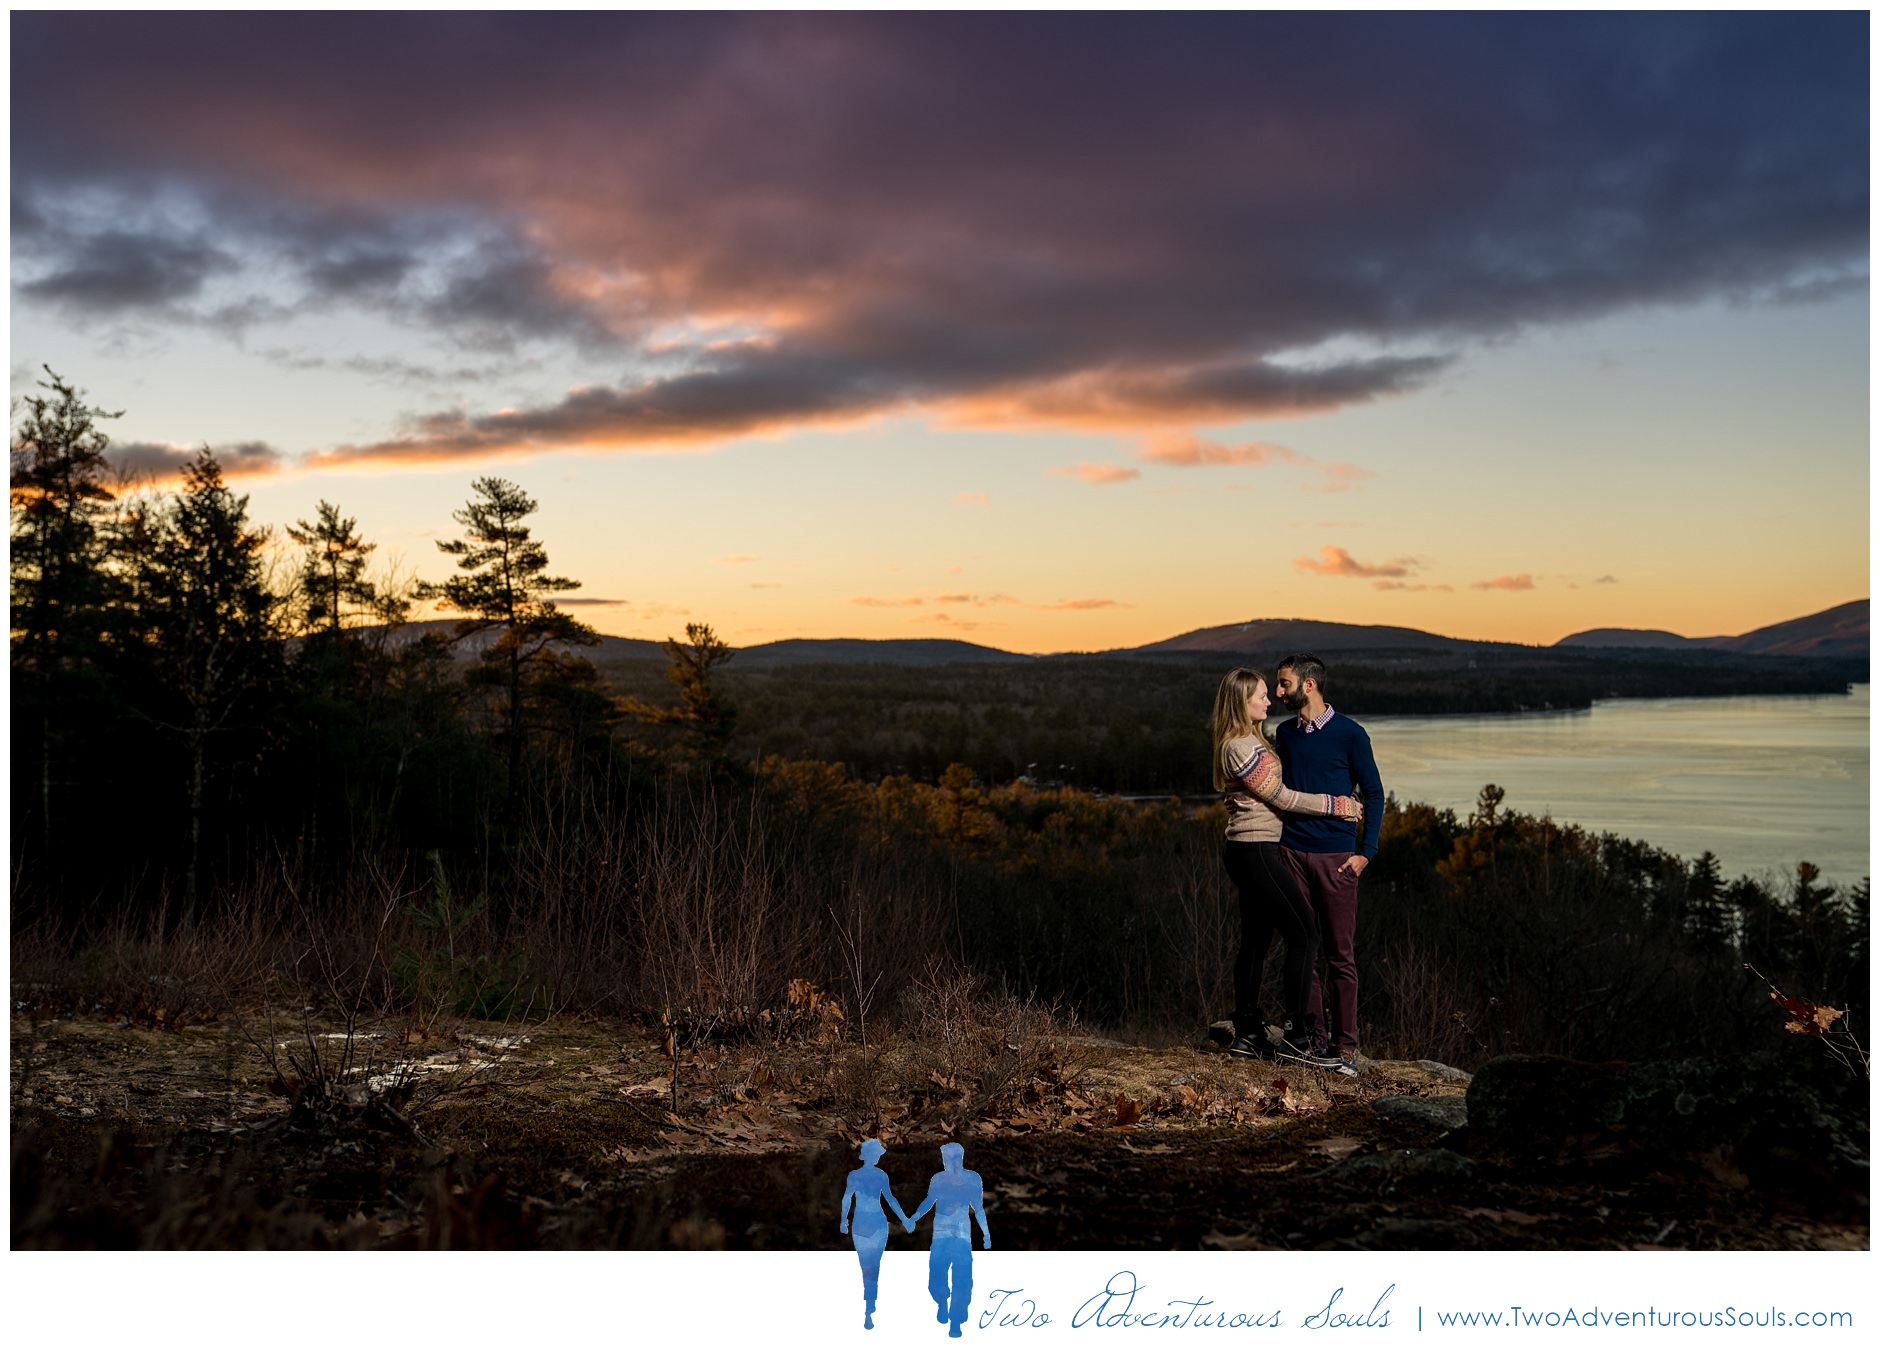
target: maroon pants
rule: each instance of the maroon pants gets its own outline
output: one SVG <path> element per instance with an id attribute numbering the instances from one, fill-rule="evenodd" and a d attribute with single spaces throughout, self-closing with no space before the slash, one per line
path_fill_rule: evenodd
<path id="1" fill-rule="evenodd" d="M 1304 890 L 1317 921 L 1326 977 L 1323 993 L 1317 970 L 1311 979 L 1309 1002 L 1316 1023 L 1329 1032 L 1331 1042 L 1342 1051 L 1358 1049 L 1357 973 L 1354 950 L 1357 909 L 1358 875 L 1338 870 L 1352 852 L 1313 853 L 1282 846 L 1282 856 Z"/>

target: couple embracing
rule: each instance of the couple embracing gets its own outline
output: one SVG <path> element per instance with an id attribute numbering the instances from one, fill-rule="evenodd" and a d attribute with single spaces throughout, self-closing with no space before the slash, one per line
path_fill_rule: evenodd
<path id="1" fill-rule="evenodd" d="M 1296 1062 L 1355 1076 L 1357 1051 L 1357 974 L 1354 949 L 1358 880 L 1378 846 L 1385 797 L 1368 737 L 1358 724 L 1335 710 L 1324 697 L 1325 666 L 1316 656 L 1297 654 L 1278 664 L 1271 694 L 1261 671 L 1238 667 L 1222 680 L 1215 699 L 1213 785 L 1224 793 L 1228 817 L 1225 863 L 1240 902 L 1241 938 L 1234 969 L 1234 1038 L 1228 1052 L 1235 1057 Z M 1282 985 L 1285 1013 L 1278 1043 L 1268 1038 L 1259 1003 L 1265 957 L 1276 933 L 1283 943 Z M 1274 725 L 1267 714 L 1274 698 L 1295 716 Z M 1315 961 L 1322 947 L 1327 957 L 1328 980 L 1322 992 Z"/>

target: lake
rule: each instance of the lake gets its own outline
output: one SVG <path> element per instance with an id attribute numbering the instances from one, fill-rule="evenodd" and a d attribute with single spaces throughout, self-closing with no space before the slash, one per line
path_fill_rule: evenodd
<path id="1" fill-rule="evenodd" d="M 1506 789 L 1503 807 L 1644 841 L 1688 858 L 1710 849 L 1729 875 L 1791 872 L 1800 859 L 1819 865 L 1826 878 L 1849 885 L 1870 873 L 1869 685 L 1857 685 L 1844 695 L 1598 701 L 1590 711 L 1467 716 L 1365 718 L 1385 787 L 1399 798 L 1468 812 L 1486 783 Z"/>

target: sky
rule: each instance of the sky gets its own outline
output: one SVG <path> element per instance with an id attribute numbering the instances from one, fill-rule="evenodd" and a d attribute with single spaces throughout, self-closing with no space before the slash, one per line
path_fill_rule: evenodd
<path id="1" fill-rule="evenodd" d="M 1868 18 L 1866 13 L 963 15 L 11 14 L 11 392 L 17 402 L 49 367 L 122 416 L 106 424 L 125 471 L 162 480 L 206 442 L 261 521 L 280 531 L 326 499 L 356 519 L 387 573 L 441 580 L 473 478 L 500 475 L 527 489 L 569 609 L 606 633 L 660 639 L 702 620 L 736 644 L 790 637 L 954 637 L 1026 653 L 1136 646 L 1200 627 L 1270 617 L 1404 625 L 1461 637 L 1543 644 L 1595 626 L 1735 634 L 1869 594 Z"/>

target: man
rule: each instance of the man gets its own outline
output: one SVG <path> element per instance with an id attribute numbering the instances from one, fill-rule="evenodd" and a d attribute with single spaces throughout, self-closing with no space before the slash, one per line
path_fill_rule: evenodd
<path id="1" fill-rule="evenodd" d="M 960 1337 L 970 1304 L 972 1281 L 971 1218 L 977 1217 L 985 1249 L 990 1250 L 990 1235 L 983 1206 L 981 1177 L 977 1173 L 963 1169 L 963 1147 L 956 1142 L 942 1145 L 943 1172 L 932 1176 L 927 1197 L 907 1221 L 909 1232 L 931 1207 L 935 1212 L 929 1262 L 929 1290 L 938 1307 L 937 1321 L 949 1323 L 949 1336 Z"/>
<path id="2" fill-rule="evenodd" d="M 1361 796 L 1364 813 L 1360 842 L 1350 823 L 1327 817 L 1286 816 L 1280 840 L 1281 855 L 1298 878 L 1315 912 L 1328 977 L 1323 991 L 1315 970 L 1308 999 L 1323 1052 L 1353 1066 L 1358 1050 L 1357 974 L 1354 947 L 1359 877 L 1378 850 L 1385 794 L 1366 732 L 1355 721 L 1336 712 L 1323 696 L 1325 666 L 1317 656 L 1295 653 L 1277 667 L 1275 694 L 1297 718 L 1280 723 L 1273 736 L 1287 786 L 1302 792 Z"/>

